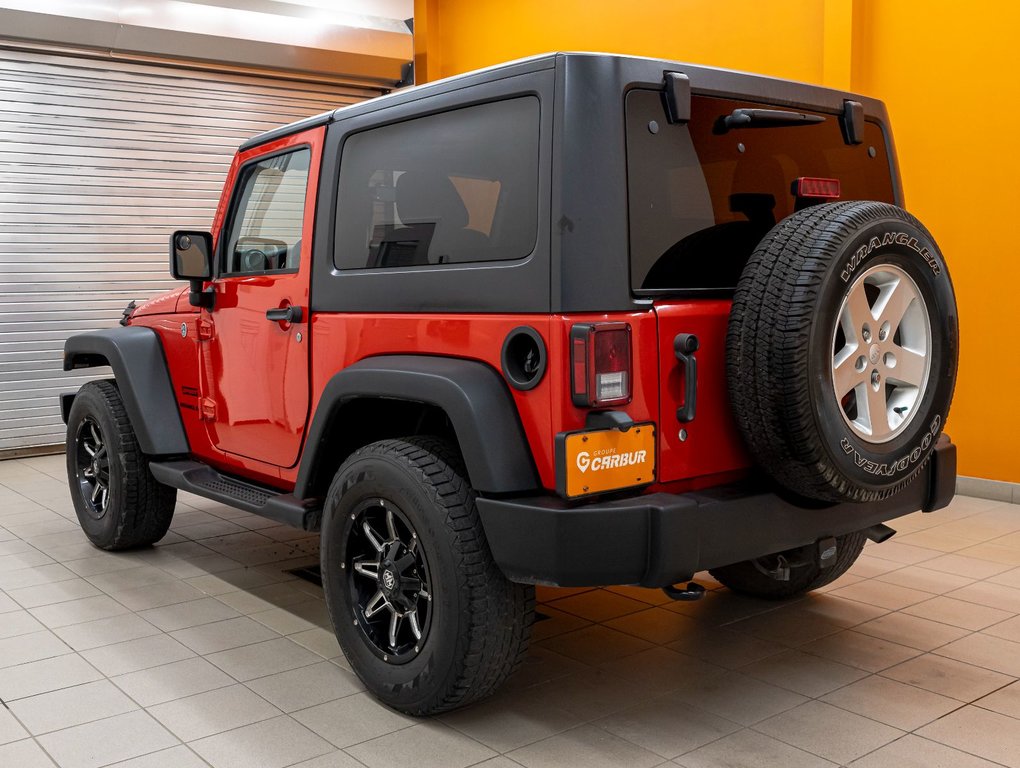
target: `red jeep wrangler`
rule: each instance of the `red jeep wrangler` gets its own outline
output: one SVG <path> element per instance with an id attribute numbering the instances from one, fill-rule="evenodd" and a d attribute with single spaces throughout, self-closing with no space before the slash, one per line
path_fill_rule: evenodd
<path id="1" fill-rule="evenodd" d="M 171 239 L 171 272 L 191 285 L 126 310 L 122 328 L 76 335 L 65 343 L 65 369 L 110 365 L 115 379 L 88 384 L 62 399 L 72 497 L 85 534 L 99 547 L 113 550 L 151 544 L 167 533 L 178 488 L 312 531 L 321 529 L 321 568 L 329 611 L 342 649 L 367 687 L 389 706 L 418 715 L 465 705 L 491 693 L 522 661 L 533 617 L 535 584 L 574 586 L 630 584 L 664 588 L 676 599 L 696 599 L 703 589 L 686 581 L 705 568 L 732 590 L 772 599 L 801 594 L 845 573 L 869 539 L 892 536 L 886 520 L 944 507 L 955 493 L 955 447 L 941 431 L 952 398 L 958 354 L 957 314 L 947 265 L 928 231 L 904 209 L 887 114 L 881 102 L 817 87 L 667 61 L 592 54 L 555 53 L 405 90 L 270 131 L 240 146 L 209 233 L 177 231 Z"/>

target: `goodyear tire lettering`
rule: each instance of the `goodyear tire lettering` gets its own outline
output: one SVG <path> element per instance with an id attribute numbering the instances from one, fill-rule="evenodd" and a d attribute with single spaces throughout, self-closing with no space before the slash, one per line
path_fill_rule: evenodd
<path id="1" fill-rule="evenodd" d="M 846 436 L 841 439 L 840 446 L 846 455 L 851 456 L 856 466 L 873 475 L 883 477 L 890 477 L 904 471 L 917 462 L 926 454 L 927 449 L 938 436 L 941 425 L 941 416 L 937 415 L 933 419 L 928 430 L 922 438 L 920 444 L 903 456 L 888 463 L 880 463 L 869 460 L 858 452 Z"/>

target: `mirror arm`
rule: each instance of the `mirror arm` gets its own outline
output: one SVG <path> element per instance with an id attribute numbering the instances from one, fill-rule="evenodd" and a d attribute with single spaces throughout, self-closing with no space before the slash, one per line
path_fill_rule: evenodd
<path id="1" fill-rule="evenodd" d="M 215 291 L 211 286 L 208 288 L 203 288 L 205 280 L 201 279 L 190 279 L 190 285 L 189 302 L 191 306 L 212 310 L 214 306 Z"/>

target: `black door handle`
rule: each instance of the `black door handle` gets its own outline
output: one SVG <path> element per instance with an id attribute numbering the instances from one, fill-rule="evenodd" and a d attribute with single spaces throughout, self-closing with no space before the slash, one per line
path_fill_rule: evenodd
<path id="1" fill-rule="evenodd" d="M 697 363 L 694 353 L 699 347 L 699 340 L 695 334 L 680 333 L 674 338 L 674 350 L 677 358 L 684 368 L 684 402 L 677 410 L 677 418 L 680 423 L 689 423 L 695 418 L 696 410 L 697 370 Z"/>
<path id="2" fill-rule="evenodd" d="M 303 315 L 301 306 L 288 305 L 287 307 L 270 309 L 266 311 L 266 318 L 271 321 L 291 323 L 301 323 Z"/>

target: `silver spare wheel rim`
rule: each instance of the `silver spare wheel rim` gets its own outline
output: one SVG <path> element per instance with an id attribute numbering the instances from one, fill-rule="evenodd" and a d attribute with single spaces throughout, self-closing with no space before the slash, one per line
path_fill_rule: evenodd
<path id="1" fill-rule="evenodd" d="M 870 443 L 886 443 L 901 434 L 913 420 L 925 393 L 929 376 L 932 341 L 931 327 L 926 305 L 915 281 L 903 270 L 891 263 L 869 268 L 853 282 L 841 305 L 832 340 L 832 386 L 844 420 L 857 436 Z"/>

